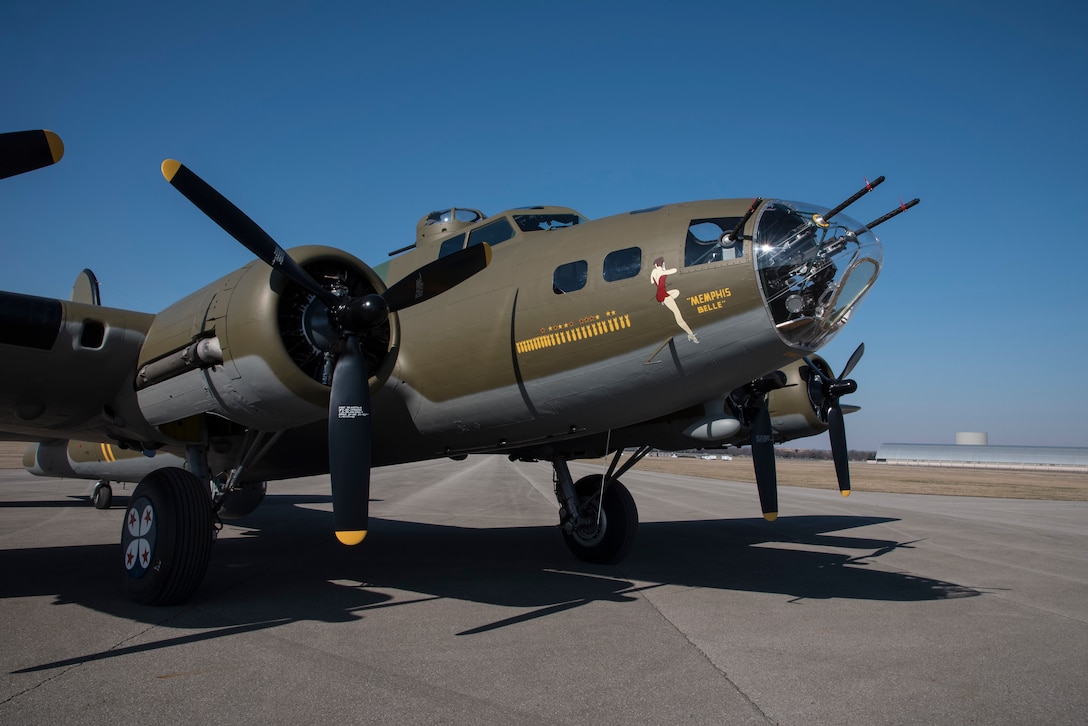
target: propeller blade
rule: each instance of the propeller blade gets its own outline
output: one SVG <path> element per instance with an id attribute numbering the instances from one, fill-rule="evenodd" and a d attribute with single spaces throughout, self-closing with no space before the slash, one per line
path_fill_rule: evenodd
<path id="1" fill-rule="evenodd" d="M 64 148 L 60 137 L 53 132 L 46 130 L 31 130 L 27 131 L 13 132 L 0 134 L 0 179 L 13 176 L 51 165 L 59 161 L 63 155 Z"/>
<path id="2" fill-rule="evenodd" d="M 840 380 L 845 378 L 849 375 L 860 360 L 864 353 L 865 347 L 864 342 L 862 342 L 851 356 L 843 370 L 838 377 Z"/>
<path id="3" fill-rule="evenodd" d="M 848 496 L 851 490 L 847 443 L 845 430 L 844 415 L 861 409 L 856 406 L 841 406 L 840 397 L 856 392 L 858 387 L 856 381 L 846 378 L 858 363 L 863 355 L 865 347 L 861 342 L 850 357 L 838 378 L 832 378 L 819 369 L 809 358 L 805 357 L 804 361 L 821 382 L 823 399 L 820 405 L 819 416 L 827 423 L 833 457 L 840 491 L 843 496 Z"/>
<path id="4" fill-rule="evenodd" d="M 321 300 L 331 309 L 340 301 L 334 294 L 319 285 L 254 221 L 205 181 L 178 161 L 167 158 L 162 164 L 162 174 L 169 183 L 206 215 L 260 259 Z"/>
<path id="5" fill-rule="evenodd" d="M 338 541 L 346 545 L 360 544 L 367 535 L 371 454 L 371 434 L 369 376 L 366 364 L 359 349 L 359 339 L 354 335 L 347 335 L 346 350 L 337 358 L 331 387 L 329 417 L 329 461 L 334 513 L 334 527 Z"/>
<path id="6" fill-rule="evenodd" d="M 764 518 L 768 521 L 774 521 L 778 515 L 777 488 L 775 459 L 772 427 L 766 397 L 764 397 L 761 404 L 756 410 L 752 420 L 750 438 L 753 461 L 761 507 Z"/>
<path id="7" fill-rule="evenodd" d="M 851 490 L 847 443 L 843 413 L 836 398 L 828 410 L 828 421 L 831 446 L 840 491 L 843 496 L 849 496 Z"/>
<path id="8" fill-rule="evenodd" d="M 486 243 L 475 245 L 427 264 L 389 287 L 383 296 L 387 302 L 390 311 L 397 311 L 428 300 L 454 287 L 487 267 L 491 260 L 491 246 Z"/>

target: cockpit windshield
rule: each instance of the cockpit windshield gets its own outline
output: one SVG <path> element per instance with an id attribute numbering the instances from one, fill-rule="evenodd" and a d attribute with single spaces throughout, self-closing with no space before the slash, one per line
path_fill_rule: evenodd
<path id="1" fill-rule="evenodd" d="M 824 220 L 825 208 L 792 202 L 771 201 L 761 211 L 757 224 L 754 245 L 762 290 L 779 333 L 786 342 L 806 349 L 815 350 L 830 340 L 847 321 L 858 303 L 876 280 L 882 264 L 882 247 L 875 235 L 862 225 L 844 215 L 836 215 L 830 220 Z"/>

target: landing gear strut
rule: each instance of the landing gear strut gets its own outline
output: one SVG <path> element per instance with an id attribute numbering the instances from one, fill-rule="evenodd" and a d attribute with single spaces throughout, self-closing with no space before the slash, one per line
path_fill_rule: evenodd
<path id="1" fill-rule="evenodd" d="M 242 474 L 266 453 L 278 439 L 283 432 L 266 432 L 250 429 L 246 433 L 240 449 L 235 467 L 223 476 L 212 479 L 213 512 L 224 519 L 237 519 L 252 513 L 263 501 L 267 488 L 266 482 L 243 482 Z M 199 458 L 200 452 L 190 452 L 190 461 L 194 460 L 194 453 Z"/>
<path id="2" fill-rule="evenodd" d="M 617 451 L 606 473 L 587 476 L 573 482 L 566 459 L 558 456 L 552 459 L 555 476 L 556 494 L 560 504 L 560 525 L 565 543 L 578 560 L 602 564 L 614 564 L 625 558 L 633 545 L 638 526 L 638 512 L 632 496 L 618 478 L 648 453 L 650 447 L 641 448 L 617 472 L 617 467 L 622 451 Z"/>
<path id="3" fill-rule="evenodd" d="M 235 484 L 233 488 L 228 490 L 217 481 L 213 480 L 213 494 L 214 506 L 220 518 L 228 520 L 240 519 L 252 513 L 262 503 L 267 491 L 267 482 L 248 482 L 244 484 Z"/>

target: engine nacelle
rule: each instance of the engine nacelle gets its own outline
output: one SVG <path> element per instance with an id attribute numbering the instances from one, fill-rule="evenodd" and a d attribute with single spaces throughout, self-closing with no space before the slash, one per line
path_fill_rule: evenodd
<path id="1" fill-rule="evenodd" d="M 768 395 L 768 407 L 776 442 L 780 442 L 812 436 L 826 432 L 828 428 L 826 421 L 822 420 L 819 413 L 823 403 L 822 385 L 817 376 L 813 375 L 808 364 L 802 360 L 781 369 L 787 378 L 786 386 L 772 391 Z M 818 356 L 810 356 L 809 360 L 829 376 L 833 375 L 826 361 Z"/>
<path id="2" fill-rule="evenodd" d="M 746 425 L 744 408 L 749 392 L 747 387 L 742 387 L 721 398 L 611 433 L 614 445 L 634 446 L 648 443 L 661 450 L 677 450 L 699 447 L 747 446 L 750 442 L 750 428 Z M 810 372 L 809 364 L 801 360 L 780 369 L 786 379 L 783 387 L 772 390 L 767 394 L 774 438 L 777 443 L 824 433 L 828 427 L 820 414 L 824 396 L 821 381 Z M 810 356 L 809 361 L 830 376 L 830 370 L 826 362 L 818 356 Z"/>
<path id="3" fill-rule="evenodd" d="M 191 439 L 186 424 L 171 425 L 209 412 L 249 428 L 273 432 L 327 418 L 331 369 L 326 351 L 341 343 L 330 330 L 324 304 L 261 261 L 255 261 L 174 304 L 156 316 L 141 352 L 135 384 L 140 408 L 149 423 L 166 427 L 174 438 Z M 317 282 L 337 295 L 356 297 L 387 289 L 377 274 L 357 258 L 331 247 L 307 246 L 293 249 L 289 253 Z M 362 351 L 372 375 L 369 382 L 372 392 L 382 385 L 395 364 L 398 336 L 397 318 L 393 315 L 362 338 Z"/>
<path id="4" fill-rule="evenodd" d="M 821 415 L 824 394 L 820 379 L 812 374 L 809 364 L 802 360 L 783 367 L 779 372 L 785 376 L 785 385 L 767 392 L 767 403 L 775 442 L 779 443 L 823 433 L 829 428 Z M 733 391 L 727 398 L 704 403 L 701 417 L 685 418 L 682 411 L 670 417 L 669 428 L 679 428 L 684 438 L 681 442 L 659 448 L 682 448 L 694 445 L 739 446 L 749 445 L 750 429 L 743 423 L 745 402 L 749 394 L 746 386 Z M 826 361 L 817 356 L 810 356 L 809 360 L 828 375 L 832 375 Z"/>

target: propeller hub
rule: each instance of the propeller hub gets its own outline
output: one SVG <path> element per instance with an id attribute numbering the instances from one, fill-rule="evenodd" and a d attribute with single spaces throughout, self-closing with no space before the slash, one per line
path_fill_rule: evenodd
<path id="1" fill-rule="evenodd" d="M 363 333 L 387 320 L 390 311 L 388 303 L 382 296 L 373 293 L 353 299 L 346 304 L 337 308 L 333 314 L 337 325 L 347 332 Z"/>
<path id="2" fill-rule="evenodd" d="M 856 392 L 858 388 L 858 384 L 853 379 L 842 379 L 829 382 L 827 385 L 827 395 L 836 398 Z"/>

